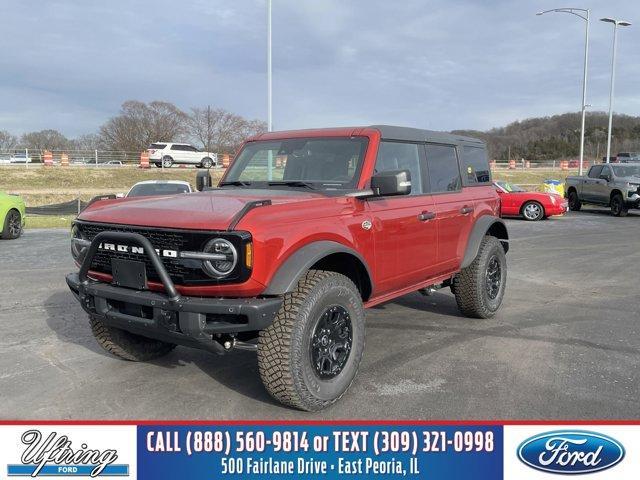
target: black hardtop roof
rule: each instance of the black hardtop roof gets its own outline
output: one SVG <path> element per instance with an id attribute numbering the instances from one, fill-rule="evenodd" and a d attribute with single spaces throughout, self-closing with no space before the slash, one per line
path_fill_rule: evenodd
<path id="1" fill-rule="evenodd" d="M 479 146 L 484 146 L 485 144 L 481 139 L 443 132 L 406 127 L 387 125 L 373 125 L 368 128 L 376 129 L 380 132 L 383 139 L 392 140 L 442 143 L 455 144 L 465 143 L 470 144 L 475 144 Z"/>

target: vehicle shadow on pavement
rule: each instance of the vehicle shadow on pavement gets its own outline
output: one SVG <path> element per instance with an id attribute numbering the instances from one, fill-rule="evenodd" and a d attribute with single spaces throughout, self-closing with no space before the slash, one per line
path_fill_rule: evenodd
<path id="1" fill-rule="evenodd" d="M 217 383 L 242 395 L 273 406 L 282 406 L 270 397 L 264 388 L 260 380 L 257 363 L 257 357 L 254 352 L 238 351 L 225 355 L 218 355 L 199 350 L 182 347 L 178 347 L 168 355 L 159 359 L 147 363 L 164 368 L 171 369 L 185 368 L 189 365 L 193 365 Z M 81 346 L 92 352 L 113 359 L 117 358 L 100 348 L 93 336 L 87 315 L 70 292 L 56 292 L 45 301 L 44 306 L 46 313 L 46 323 L 50 330 L 55 333 L 60 341 Z M 133 366 L 136 362 L 121 361 L 125 363 L 129 363 Z M 214 389 L 216 385 L 212 384 L 210 388 Z"/>
<path id="2" fill-rule="evenodd" d="M 460 314 L 457 308 L 456 302 L 454 296 L 436 292 L 429 296 L 425 296 L 419 293 L 412 293 L 374 307 L 371 309 L 376 311 L 385 310 L 386 306 L 396 305 L 426 313 L 433 313 L 442 316 L 446 316 L 459 318 Z M 450 291 L 447 287 L 445 290 Z"/>
<path id="3" fill-rule="evenodd" d="M 595 215 L 602 216 L 607 216 L 615 218 L 611 213 L 610 209 L 604 207 L 600 209 L 590 208 L 588 207 L 586 208 L 583 206 L 578 213 L 583 214 Z M 630 217 L 640 216 L 638 213 L 633 211 L 634 210 L 629 210 L 628 215 Z"/>

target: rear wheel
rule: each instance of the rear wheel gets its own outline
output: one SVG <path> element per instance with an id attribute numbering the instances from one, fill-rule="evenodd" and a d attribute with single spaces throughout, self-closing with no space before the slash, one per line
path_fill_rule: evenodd
<path id="1" fill-rule="evenodd" d="M 524 204 L 522 208 L 521 212 L 525 220 L 532 221 L 537 221 L 543 219 L 545 214 L 544 208 L 540 203 L 533 201 L 529 201 Z"/>
<path id="2" fill-rule="evenodd" d="M 627 216 L 628 212 L 628 208 L 624 201 L 623 196 L 619 193 L 617 193 L 612 196 L 610 204 L 611 212 L 614 216 L 623 217 Z"/>
<path id="3" fill-rule="evenodd" d="M 204 168 L 208 169 L 212 168 L 213 164 L 213 160 L 211 158 L 207 157 L 202 160 L 201 165 Z"/>
<path id="4" fill-rule="evenodd" d="M 261 377 L 266 388 L 273 397 L 282 403 L 305 411 L 318 411 L 336 402 L 348 389 L 355 377 L 363 354 L 365 340 L 364 311 L 359 291 L 350 279 L 335 272 L 316 270 L 310 270 L 299 282 L 295 291 L 285 295 L 283 304 L 271 326 L 260 332 L 258 347 L 258 364 Z"/>
<path id="5" fill-rule="evenodd" d="M 477 255 L 471 264 L 455 276 L 453 289 L 458 307 L 465 316 L 479 318 L 488 318 L 493 316 L 501 306 L 506 287 L 507 271 L 506 256 L 500 241 L 494 236 L 484 236 Z"/>
<path id="6" fill-rule="evenodd" d="M 578 211 L 580 210 L 582 205 L 577 193 L 575 190 L 571 190 L 568 195 L 569 210 L 574 211 Z"/>
<path id="7" fill-rule="evenodd" d="M 164 156 L 162 160 L 162 166 L 165 168 L 169 168 L 173 165 L 174 161 L 173 161 L 172 157 L 168 156 Z"/>
<path id="8" fill-rule="evenodd" d="M 19 237 L 22 233 L 22 218 L 20 213 L 17 209 L 13 209 L 9 211 L 5 217 L 2 233 L 2 239 L 15 239 Z"/>
<path id="9" fill-rule="evenodd" d="M 90 316 L 90 323 L 92 332 L 99 345 L 108 352 L 120 358 L 131 361 L 149 361 L 164 356 L 174 349 L 177 345 L 156 340 L 141 336 L 113 327 L 107 326 L 102 321 Z"/>

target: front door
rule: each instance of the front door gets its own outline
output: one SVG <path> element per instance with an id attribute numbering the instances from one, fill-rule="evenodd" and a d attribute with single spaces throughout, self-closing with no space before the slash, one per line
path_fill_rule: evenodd
<path id="1" fill-rule="evenodd" d="M 370 199 L 367 203 L 372 219 L 374 232 L 376 277 L 378 278 L 376 289 L 378 294 L 384 294 L 426 281 L 434 276 L 437 256 L 437 228 L 434 202 L 426 187 L 426 177 L 424 169 L 424 153 L 421 145 L 412 143 L 382 141 L 380 145 L 374 173 L 396 170 L 408 170 L 411 175 L 412 187 L 410 195 L 384 197 Z"/>

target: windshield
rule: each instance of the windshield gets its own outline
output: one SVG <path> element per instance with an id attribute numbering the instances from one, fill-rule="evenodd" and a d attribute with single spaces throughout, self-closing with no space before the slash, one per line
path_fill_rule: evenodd
<path id="1" fill-rule="evenodd" d="M 525 192 L 526 190 L 516 185 L 507 182 L 499 181 L 494 183 L 509 193 L 514 192 Z"/>
<path id="2" fill-rule="evenodd" d="M 133 187 L 126 197 L 154 196 L 152 195 L 173 195 L 183 193 L 189 193 L 189 186 L 182 184 L 141 184 Z"/>
<path id="3" fill-rule="evenodd" d="M 616 177 L 625 177 L 636 176 L 636 177 L 640 176 L 640 165 L 611 165 L 611 169 L 612 168 Z"/>
<path id="4" fill-rule="evenodd" d="M 325 138 L 301 138 L 251 142 L 246 145 L 232 165 L 229 172 L 221 186 L 232 184 L 239 186 L 249 186 L 263 188 L 301 187 L 319 189 L 356 189 L 359 174 L 368 142 L 367 138 L 361 137 Z"/>

